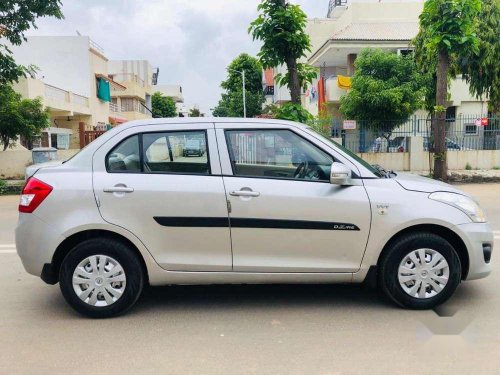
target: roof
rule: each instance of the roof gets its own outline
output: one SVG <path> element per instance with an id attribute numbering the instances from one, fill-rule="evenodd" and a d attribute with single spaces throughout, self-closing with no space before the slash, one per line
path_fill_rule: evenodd
<path id="1" fill-rule="evenodd" d="M 155 118 L 140 120 L 129 121 L 112 129 L 123 129 L 138 126 L 169 124 L 179 124 L 202 123 L 211 123 L 215 124 L 219 123 L 250 124 L 256 124 L 263 123 L 261 124 L 289 125 L 301 128 L 307 128 L 306 125 L 295 122 L 280 119 L 248 118 L 235 118 L 213 117 L 178 117 L 174 118 Z"/>
<path id="2" fill-rule="evenodd" d="M 418 22 L 383 22 L 378 23 L 352 23 L 332 36 L 331 40 L 347 40 L 351 41 L 356 40 L 382 40 L 395 41 L 393 40 L 409 41 L 415 37 L 419 30 Z"/>

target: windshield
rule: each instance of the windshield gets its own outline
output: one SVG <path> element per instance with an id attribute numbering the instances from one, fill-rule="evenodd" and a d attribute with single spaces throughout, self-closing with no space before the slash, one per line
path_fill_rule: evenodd
<path id="1" fill-rule="evenodd" d="M 308 128 L 312 131 L 325 142 L 339 149 L 345 153 L 356 161 L 362 165 L 372 173 L 378 177 L 383 177 L 386 175 L 378 168 L 370 164 L 361 158 L 350 150 L 336 142 L 322 135 L 311 128 Z"/>

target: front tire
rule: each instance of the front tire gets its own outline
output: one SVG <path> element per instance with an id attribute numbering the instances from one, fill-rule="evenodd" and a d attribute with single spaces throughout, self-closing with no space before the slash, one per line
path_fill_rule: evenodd
<path id="1" fill-rule="evenodd" d="M 461 280 L 461 265 L 459 257 L 452 245 L 443 238 L 435 234 L 420 232 L 406 235 L 396 240 L 384 254 L 379 264 L 378 281 L 384 294 L 397 304 L 403 307 L 413 309 L 431 309 L 443 303 L 451 297 Z"/>
<path id="2" fill-rule="evenodd" d="M 104 238 L 95 238 L 83 242 L 74 247 L 63 260 L 60 271 L 60 289 L 68 304 L 81 314 L 94 318 L 106 318 L 115 316 L 125 312 L 133 306 L 140 296 L 144 283 L 144 273 L 140 261 L 135 253 L 126 245 L 116 240 Z"/>

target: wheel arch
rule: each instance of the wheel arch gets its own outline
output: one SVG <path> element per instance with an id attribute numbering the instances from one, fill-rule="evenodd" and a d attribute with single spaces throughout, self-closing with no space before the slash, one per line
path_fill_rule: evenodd
<path id="1" fill-rule="evenodd" d="M 136 255 L 140 261 L 143 270 L 146 283 L 149 284 L 149 279 L 148 270 L 146 263 L 142 254 L 135 244 L 130 240 L 121 234 L 109 230 L 101 229 L 90 229 L 77 232 L 71 235 L 59 244 L 54 253 L 50 267 L 50 271 L 52 275 L 51 283 L 57 283 L 59 280 L 59 273 L 62 262 L 68 253 L 78 244 L 88 239 L 103 238 L 111 239 L 122 243 L 129 247 Z"/>
<path id="2" fill-rule="evenodd" d="M 435 224 L 420 224 L 404 228 L 392 236 L 387 242 L 379 255 L 377 262 L 377 266 L 378 266 L 386 253 L 395 241 L 407 234 L 422 232 L 432 233 L 441 237 L 448 241 L 456 251 L 459 257 L 462 268 L 462 272 L 461 279 L 465 280 L 469 271 L 470 260 L 466 245 L 460 236 L 455 232 L 449 228 Z"/>

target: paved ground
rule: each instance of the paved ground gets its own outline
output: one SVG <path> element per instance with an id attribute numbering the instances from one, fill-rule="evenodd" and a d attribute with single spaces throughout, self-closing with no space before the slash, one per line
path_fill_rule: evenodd
<path id="1" fill-rule="evenodd" d="M 380 374 L 500 373 L 500 257 L 494 255 L 493 261 L 496 271 L 487 279 L 462 284 L 446 308 L 451 311 L 459 310 L 452 318 L 440 317 L 431 311 L 419 312 L 401 310 L 381 300 L 375 292 L 352 286 L 241 286 L 169 287 L 149 289 L 133 311 L 126 316 L 110 320 L 88 320 L 77 315 L 64 303 L 57 286 L 45 286 L 40 280 L 25 273 L 13 248 L 17 197 L 0 197 L 0 374 L 187 374 L 357 374 L 361 373 Z M 500 185 L 463 185 L 481 201 L 496 232 L 496 254 L 500 249 Z M 454 335 L 442 335 L 442 330 L 458 333 Z"/>

